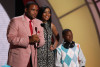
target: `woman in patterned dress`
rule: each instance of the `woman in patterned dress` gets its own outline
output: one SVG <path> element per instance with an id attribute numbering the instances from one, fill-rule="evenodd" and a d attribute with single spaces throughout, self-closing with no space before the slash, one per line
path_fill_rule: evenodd
<path id="1" fill-rule="evenodd" d="M 40 11 L 38 15 L 38 18 L 43 21 L 43 25 L 42 25 L 44 29 L 44 33 L 45 43 L 43 46 L 38 48 L 37 51 L 37 58 L 38 60 L 37 61 L 38 67 L 55 67 L 55 60 L 54 51 L 56 48 L 58 44 L 59 37 L 58 32 L 55 26 L 51 21 L 51 11 L 49 7 L 47 6 L 43 7 L 42 8 L 41 6 Z M 51 40 L 53 34 L 55 39 L 55 40 L 54 44 L 50 43 L 53 42 Z"/>

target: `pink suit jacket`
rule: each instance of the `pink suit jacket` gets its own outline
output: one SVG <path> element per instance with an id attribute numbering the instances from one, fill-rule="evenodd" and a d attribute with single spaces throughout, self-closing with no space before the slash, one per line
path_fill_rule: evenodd
<path id="1" fill-rule="evenodd" d="M 24 17 L 24 15 L 18 17 L 16 17 L 12 19 L 8 27 L 7 33 L 7 37 L 8 41 L 10 44 L 10 46 L 8 54 L 8 65 L 12 66 L 13 67 L 27 67 L 28 61 L 29 63 L 30 56 L 31 54 L 32 58 L 32 63 L 33 67 L 37 67 L 37 49 L 34 48 L 34 45 L 30 45 L 29 42 L 29 36 L 31 36 L 30 27 L 29 29 L 29 24 Z M 39 47 L 43 46 L 45 42 L 44 40 L 44 36 L 43 29 L 40 24 L 42 23 L 41 21 L 37 19 L 33 19 L 33 23 L 32 21 L 33 27 L 33 34 L 36 34 L 35 27 L 37 27 L 37 35 L 39 36 L 40 40 Z"/>

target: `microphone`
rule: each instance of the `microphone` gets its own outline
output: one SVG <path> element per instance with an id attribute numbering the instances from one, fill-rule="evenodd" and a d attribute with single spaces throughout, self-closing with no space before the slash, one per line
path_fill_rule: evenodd
<path id="1" fill-rule="evenodd" d="M 44 27 L 45 27 L 45 23 L 41 23 L 41 26 Z"/>
<path id="2" fill-rule="evenodd" d="M 35 27 L 36 35 L 37 33 L 37 27 Z"/>
<path id="3" fill-rule="evenodd" d="M 37 27 L 35 27 L 36 35 L 37 33 Z M 35 47 L 37 47 L 37 43 L 35 43 Z"/>
<path id="4" fill-rule="evenodd" d="M 45 28 L 45 23 L 41 23 L 41 27 L 43 27 L 46 31 L 48 34 L 46 27 Z"/>

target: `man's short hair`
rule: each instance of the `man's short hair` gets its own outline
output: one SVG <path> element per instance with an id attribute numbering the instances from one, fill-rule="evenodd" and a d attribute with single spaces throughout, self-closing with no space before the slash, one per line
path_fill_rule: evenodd
<path id="1" fill-rule="evenodd" d="M 29 8 L 31 4 L 32 5 L 37 5 L 39 7 L 37 3 L 33 1 L 29 1 L 28 3 L 27 1 L 25 8 Z"/>

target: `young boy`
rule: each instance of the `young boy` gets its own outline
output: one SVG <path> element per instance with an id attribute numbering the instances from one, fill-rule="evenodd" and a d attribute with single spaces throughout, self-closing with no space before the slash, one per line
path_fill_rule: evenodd
<path id="1" fill-rule="evenodd" d="M 64 39 L 64 42 L 60 45 L 58 46 L 57 51 L 56 65 L 56 67 L 85 67 L 85 63 L 86 61 L 82 51 L 79 44 L 75 43 L 73 40 L 73 35 L 71 30 L 69 29 L 65 29 L 64 31 L 63 29 L 62 35 Z"/>

